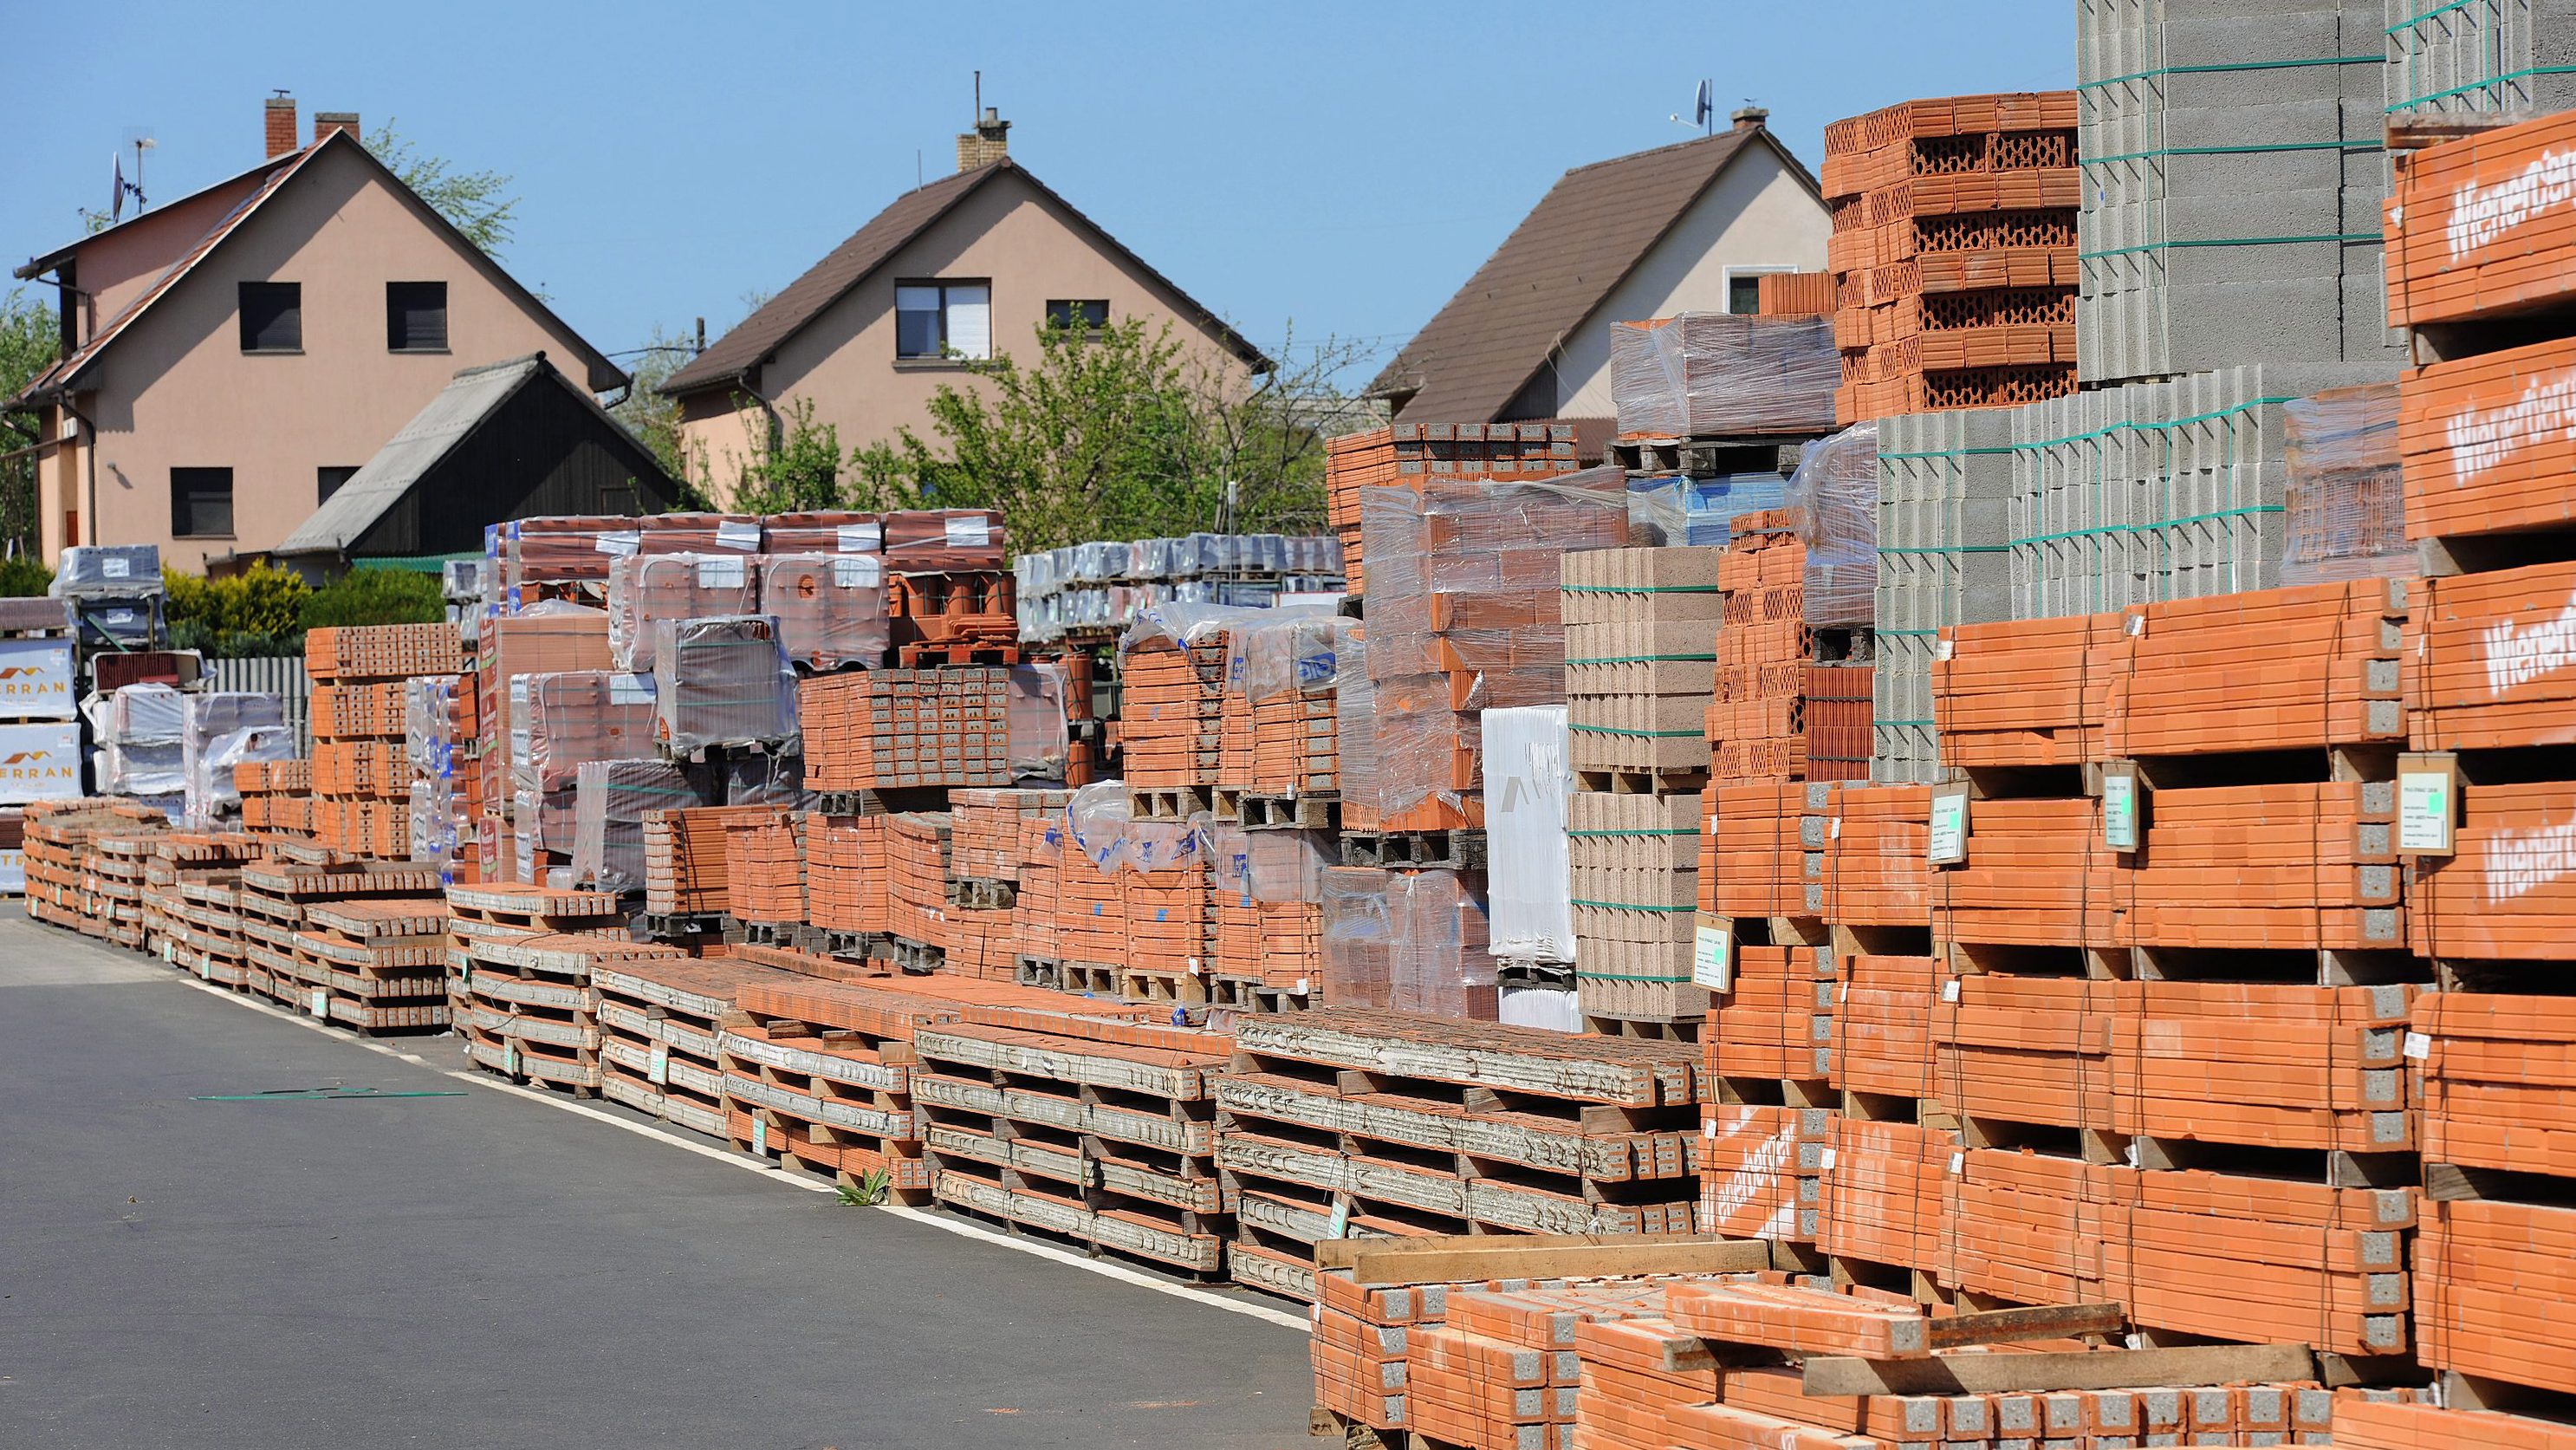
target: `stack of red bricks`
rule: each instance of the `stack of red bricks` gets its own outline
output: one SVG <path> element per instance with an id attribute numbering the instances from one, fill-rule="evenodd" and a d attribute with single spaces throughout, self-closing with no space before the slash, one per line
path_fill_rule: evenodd
<path id="1" fill-rule="evenodd" d="M 742 923 L 795 924 L 806 921 L 807 833 L 812 816 L 803 812 L 777 811 L 724 832 L 729 914 Z"/>
<path id="2" fill-rule="evenodd" d="M 1226 695 L 1227 638 L 1223 631 L 1209 631 L 1184 640 L 1162 633 L 1144 633 L 1124 647 L 1120 725 L 1127 783 L 1134 792 L 1178 793 L 1151 797 L 1173 808 L 1140 810 L 1139 815 L 1184 818 L 1190 813 L 1172 802 L 1187 798 L 1204 807 L 1205 788 L 1218 784 L 1225 738 L 1223 715 Z"/>
<path id="3" fill-rule="evenodd" d="M 2076 95 L 2071 91 L 1913 100 L 1828 126 L 1822 180 L 1834 221 L 1827 259 L 1838 285 L 1834 328 L 1844 367 L 1835 410 L 1841 423 L 1918 411 L 2017 404 L 2070 394 L 2075 386 L 2076 217 L 2082 188 L 2076 153 Z"/>
<path id="4" fill-rule="evenodd" d="M 1418 489 L 1430 479 L 1542 479 L 1579 469 L 1574 424 L 1556 419 L 1506 424 L 1408 422 L 1327 439 L 1326 478 L 1328 523 L 1343 545 L 1344 571 L 1352 593 L 1364 591 L 1361 489 L 1392 485 Z"/>
<path id="5" fill-rule="evenodd" d="M 312 761 L 306 760 L 240 763 L 234 767 L 236 788 L 242 799 L 244 829 L 266 837 L 298 838 L 310 835 L 313 827 L 312 795 Z"/>
<path id="6" fill-rule="evenodd" d="M 855 671 L 808 678 L 798 690 L 798 711 L 804 735 L 806 789 L 827 793 L 950 786 L 1000 786 L 1009 784 L 1008 669 L 986 666 Z"/>
<path id="7" fill-rule="evenodd" d="M 411 850 L 410 805 L 411 770 L 406 755 L 406 679 L 460 673 L 464 667 L 461 638 L 452 624 L 418 624 L 310 630 L 306 642 L 306 672 L 316 684 L 310 706 L 314 751 L 312 761 L 312 831 L 322 845 L 353 854 L 382 859 L 408 859 Z"/>
<path id="8" fill-rule="evenodd" d="M 647 912 L 657 916 L 732 915 L 729 869 L 732 855 L 728 838 L 736 830 L 777 824 L 788 814 L 773 807 L 743 806 L 739 807 L 703 807 L 647 812 L 644 818 Z"/>

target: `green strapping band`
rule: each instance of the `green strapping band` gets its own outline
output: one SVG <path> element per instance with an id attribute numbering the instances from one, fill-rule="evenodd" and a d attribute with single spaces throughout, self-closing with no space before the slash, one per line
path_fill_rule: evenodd
<path id="1" fill-rule="evenodd" d="M 2386 63 L 2384 55 L 2371 55 L 2171 66 L 2078 84 L 2078 91 L 2101 88 L 2133 81 L 2170 75 L 2238 72 L 2329 65 L 2377 65 Z"/>
<path id="2" fill-rule="evenodd" d="M 1919 637 L 1937 636 L 1940 630 L 1936 629 L 1879 629 L 1872 631 L 1876 635 Z"/>
<path id="3" fill-rule="evenodd" d="M 1615 657 L 1570 657 L 1564 662 L 1568 665 L 1601 665 L 1664 662 L 1712 662 L 1717 658 L 1714 653 L 1643 655 Z"/>
<path id="4" fill-rule="evenodd" d="M 2315 142 L 2171 147 L 2154 150 L 2095 157 L 2080 157 L 2078 164 L 2086 166 L 2173 156 L 2235 155 L 2316 151 L 2377 151 L 2385 148 L 2380 141 L 2319 141 Z"/>
<path id="5" fill-rule="evenodd" d="M 2283 505 L 2254 505 L 2234 509 L 2159 521 L 2153 523 L 2105 525 L 2015 540 L 2014 545 L 2019 546 L 2101 535 L 2148 533 L 2156 530 L 2255 514 L 2285 512 Z"/>
<path id="6" fill-rule="evenodd" d="M 2385 27 L 2384 34 L 2394 36 L 2423 22 L 2466 7 L 2473 3 L 2480 3 L 2480 0 L 2449 0 L 2431 10 L 2412 16 L 2398 24 Z"/>
<path id="7" fill-rule="evenodd" d="M 2091 441 L 2126 431 L 2161 431 L 2178 429 L 2237 416 L 2265 406 L 2278 406 L 2298 399 L 2289 395 L 2259 397 L 2224 409 L 2162 422 L 2145 422 L 2126 420 L 2083 433 L 2042 441 L 2009 445 L 2009 451 L 2020 452 L 2039 451 L 2068 444 Z"/>
<path id="8" fill-rule="evenodd" d="M 1651 828 L 1634 830 L 1593 829 L 1570 830 L 1565 833 L 1571 838 L 1603 838 L 1669 836 L 1697 836 L 1698 828 Z"/>
<path id="9" fill-rule="evenodd" d="M 2576 73 L 2576 65 L 2553 65 L 2527 68 L 2491 78 L 2408 99 L 2384 108 L 2386 112 L 2392 113 L 2429 102 L 2501 86 L 2514 81 L 2545 75 Z"/>
<path id="10" fill-rule="evenodd" d="M 1578 969 L 1576 974 L 1578 981 L 1619 981 L 1674 984 L 1687 984 L 1693 980 L 1688 976 L 1677 976 L 1597 973 Z"/>
<path id="11" fill-rule="evenodd" d="M 2078 253 L 2079 259 L 2086 260 L 2172 249 L 2214 247 L 2241 247 L 2319 243 L 2379 243 L 2385 240 L 2382 233 L 2332 234 L 2305 236 L 2272 236 L 2264 237 L 2187 239 L 2141 244 L 2115 249 Z"/>
<path id="12" fill-rule="evenodd" d="M 1623 910 L 1665 913 L 1689 913 L 1697 911 L 1695 906 L 1663 906 L 1616 902 L 1596 901 L 1570 898 L 1570 904 L 1601 909 Z"/>
<path id="13" fill-rule="evenodd" d="M 1933 728 L 1937 722 L 1933 720 L 1884 720 L 1875 722 L 1878 726 L 1893 727 Z"/>
<path id="14" fill-rule="evenodd" d="M 1560 587 L 1566 592 L 1626 594 L 1700 593 L 1720 592 L 1720 586 L 1645 586 L 1577 585 L 1567 584 Z"/>
<path id="15" fill-rule="evenodd" d="M 1641 730 L 1589 725 L 1574 725 L 1569 728 L 1575 732 L 1646 738 L 1666 738 L 1699 737 L 1704 735 L 1704 730 Z"/>

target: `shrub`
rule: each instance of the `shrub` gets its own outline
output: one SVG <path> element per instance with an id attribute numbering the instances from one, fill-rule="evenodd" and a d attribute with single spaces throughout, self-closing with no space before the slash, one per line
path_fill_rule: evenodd
<path id="1" fill-rule="evenodd" d="M 30 554 L 14 554 L 0 561 L 0 597 L 26 597 L 41 596 L 47 593 L 53 580 L 53 573 L 40 558 Z"/>
<path id="2" fill-rule="evenodd" d="M 313 590 L 295 575 L 262 562 L 237 575 L 216 580 L 165 568 L 165 614 L 173 647 L 200 649 L 215 656 L 242 657 L 293 654 L 301 651 L 300 612 Z"/>
<path id="3" fill-rule="evenodd" d="M 445 619 L 445 601 L 439 576 L 405 570 L 354 570 L 302 599 L 299 620 L 302 629 L 435 622 Z"/>

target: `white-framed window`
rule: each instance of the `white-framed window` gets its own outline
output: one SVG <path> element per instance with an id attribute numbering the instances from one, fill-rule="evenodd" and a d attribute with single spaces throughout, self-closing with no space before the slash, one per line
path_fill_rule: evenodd
<path id="1" fill-rule="evenodd" d="M 1758 279 L 1761 275 L 1796 272 L 1802 269 L 1792 265 L 1729 265 L 1723 269 L 1726 291 L 1726 312 L 1739 315 L 1757 314 L 1760 310 Z"/>
<path id="2" fill-rule="evenodd" d="M 898 359 L 929 359 L 949 357 L 967 360 L 988 360 L 992 354 L 991 289 L 989 281 L 924 280 L 899 282 L 896 287 L 897 351 Z"/>

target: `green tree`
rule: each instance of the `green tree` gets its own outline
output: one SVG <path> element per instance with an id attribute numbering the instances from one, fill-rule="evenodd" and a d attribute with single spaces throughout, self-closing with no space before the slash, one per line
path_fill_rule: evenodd
<path id="1" fill-rule="evenodd" d="M 729 505 L 736 511 L 763 514 L 844 507 L 847 498 L 841 480 L 844 460 L 836 425 L 815 423 L 813 400 L 799 397 L 772 413 L 767 430 L 753 429 L 751 444 L 752 456 L 742 465 Z"/>
<path id="2" fill-rule="evenodd" d="M 1167 324 L 1156 331 L 1132 316 L 1095 331 L 1077 325 L 1041 325 L 1036 358 L 1025 366 L 1005 355 L 981 366 L 979 385 L 939 388 L 930 406 L 933 440 L 905 431 L 890 443 L 861 450 L 853 461 L 853 500 L 859 507 L 964 506 L 1005 510 L 1016 549 L 1039 550 L 1091 539 L 1153 537 L 1200 531 L 1312 530 L 1323 526 L 1323 441 L 1353 404 L 1331 385 L 1355 350 L 1327 342 L 1300 363 L 1247 380 L 1239 368 L 1184 348 Z"/>
<path id="3" fill-rule="evenodd" d="M 667 475 L 687 488 L 703 467 L 694 464 L 681 427 L 682 411 L 679 400 L 661 395 L 658 388 L 689 362 L 694 352 L 689 343 L 656 327 L 648 346 L 635 352 L 629 371 L 633 382 L 623 398 L 609 411 L 651 453 Z"/>
<path id="4" fill-rule="evenodd" d="M 496 256 L 512 238 L 518 196 L 510 194 L 513 177 L 492 170 L 460 171 L 443 157 L 420 154 L 414 144 L 397 130 L 396 118 L 390 117 L 365 140 L 366 148 L 402 182 L 483 251 Z"/>
<path id="5" fill-rule="evenodd" d="M 38 442 L 42 415 L 31 412 L 0 412 L 0 454 L 13 455 L 0 462 L 0 550 L 33 551 L 37 545 L 37 457 L 21 451 Z M 58 321 L 52 308 L 26 295 L 21 288 L 0 297 L 0 401 L 16 397 L 60 357 Z"/>

